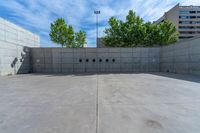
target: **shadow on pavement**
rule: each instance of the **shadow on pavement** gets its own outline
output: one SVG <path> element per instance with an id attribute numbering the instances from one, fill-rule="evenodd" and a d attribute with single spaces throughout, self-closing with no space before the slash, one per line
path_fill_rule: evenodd
<path id="1" fill-rule="evenodd" d="M 160 72 L 158 73 L 148 73 L 150 74 L 164 77 L 176 79 L 180 80 L 184 80 L 187 81 L 200 83 L 200 76 L 192 75 L 184 74 L 180 74 L 168 73 L 164 73 Z"/>

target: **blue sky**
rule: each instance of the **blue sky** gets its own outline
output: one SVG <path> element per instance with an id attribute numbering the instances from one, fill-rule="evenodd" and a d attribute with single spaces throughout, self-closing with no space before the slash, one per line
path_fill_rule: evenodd
<path id="1" fill-rule="evenodd" d="M 82 30 L 87 31 L 87 42 L 89 47 L 96 47 L 96 29 L 95 25 L 96 19 L 95 20 L 94 10 L 100 10 L 101 12 L 99 19 L 99 36 L 103 36 L 105 27 L 108 27 L 107 22 L 110 17 L 113 16 L 123 20 L 127 14 L 129 10 L 133 10 L 146 21 L 153 21 L 157 19 L 162 16 L 165 12 L 178 3 L 181 3 L 181 5 L 200 5 L 200 0 L 0 0 L 0 17 L 1 17 L 29 30 L 36 34 L 40 35 L 41 43 L 41 47 L 58 47 L 58 45 L 51 42 L 49 38 L 49 31 L 50 23 L 60 17 L 64 18 L 68 24 L 72 25 L 75 29 L 75 31 Z"/>

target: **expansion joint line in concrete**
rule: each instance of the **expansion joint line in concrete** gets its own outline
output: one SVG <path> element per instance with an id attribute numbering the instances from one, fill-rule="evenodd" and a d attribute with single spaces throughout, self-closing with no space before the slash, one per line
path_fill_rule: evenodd
<path id="1" fill-rule="evenodd" d="M 98 102 L 98 94 L 99 96 L 98 91 L 98 74 L 96 74 L 96 133 L 98 133 L 98 128 L 99 124 L 98 126 L 99 122 L 99 110 L 98 105 L 99 107 Z"/>

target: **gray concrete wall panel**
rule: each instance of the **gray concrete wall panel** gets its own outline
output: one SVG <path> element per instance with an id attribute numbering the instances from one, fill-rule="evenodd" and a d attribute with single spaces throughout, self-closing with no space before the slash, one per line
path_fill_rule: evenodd
<path id="1" fill-rule="evenodd" d="M 161 49 L 161 55 L 160 59 L 161 69 L 162 72 L 170 72 L 174 73 L 187 74 L 200 75 L 200 65 L 199 67 L 200 61 L 200 38 L 198 37 L 193 39 L 180 42 L 169 46 L 163 47 Z"/>
<path id="2" fill-rule="evenodd" d="M 155 71 L 159 72 L 158 71 L 160 70 L 159 66 L 160 48 L 150 48 L 152 49 L 146 48 L 85 48 L 81 49 L 53 48 L 38 48 L 33 48 L 32 53 L 33 60 L 33 64 L 34 68 L 39 66 L 40 68 L 36 68 L 33 70 L 41 71 L 41 68 L 46 69 L 49 69 L 42 72 L 46 73 L 44 72 L 49 71 L 56 73 L 69 73 L 92 72 L 144 72 L 148 72 L 148 70 Z M 144 53 L 147 52 L 149 51 L 152 53 L 146 53 L 148 54 Z M 148 63 L 152 63 L 149 66 Z M 36 54 L 38 55 L 33 55 Z M 42 65 L 45 64 L 44 66 Z"/>
<path id="3" fill-rule="evenodd" d="M 39 42 L 40 44 L 39 38 L 38 36 L 33 34 L 28 31 L 21 28 L 1 18 L 0 19 L 0 75 L 9 75 L 23 73 L 28 73 L 32 71 L 31 58 L 31 51 L 29 47 L 39 47 Z M 32 55 L 37 56 L 39 55 L 35 53 Z M 35 52 L 39 52 L 38 50 L 34 50 Z"/>

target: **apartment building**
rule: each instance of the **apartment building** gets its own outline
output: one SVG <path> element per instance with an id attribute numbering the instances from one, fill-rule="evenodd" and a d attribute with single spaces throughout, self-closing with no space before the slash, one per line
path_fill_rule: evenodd
<path id="1" fill-rule="evenodd" d="M 191 38 L 195 36 L 200 35 L 200 6 L 180 6 L 180 4 L 177 4 L 177 5 L 164 14 L 163 16 L 156 21 L 154 22 L 158 24 L 164 21 L 165 20 L 171 20 L 176 26 L 176 27 L 180 34 L 179 38 L 182 39 L 186 39 Z"/>

